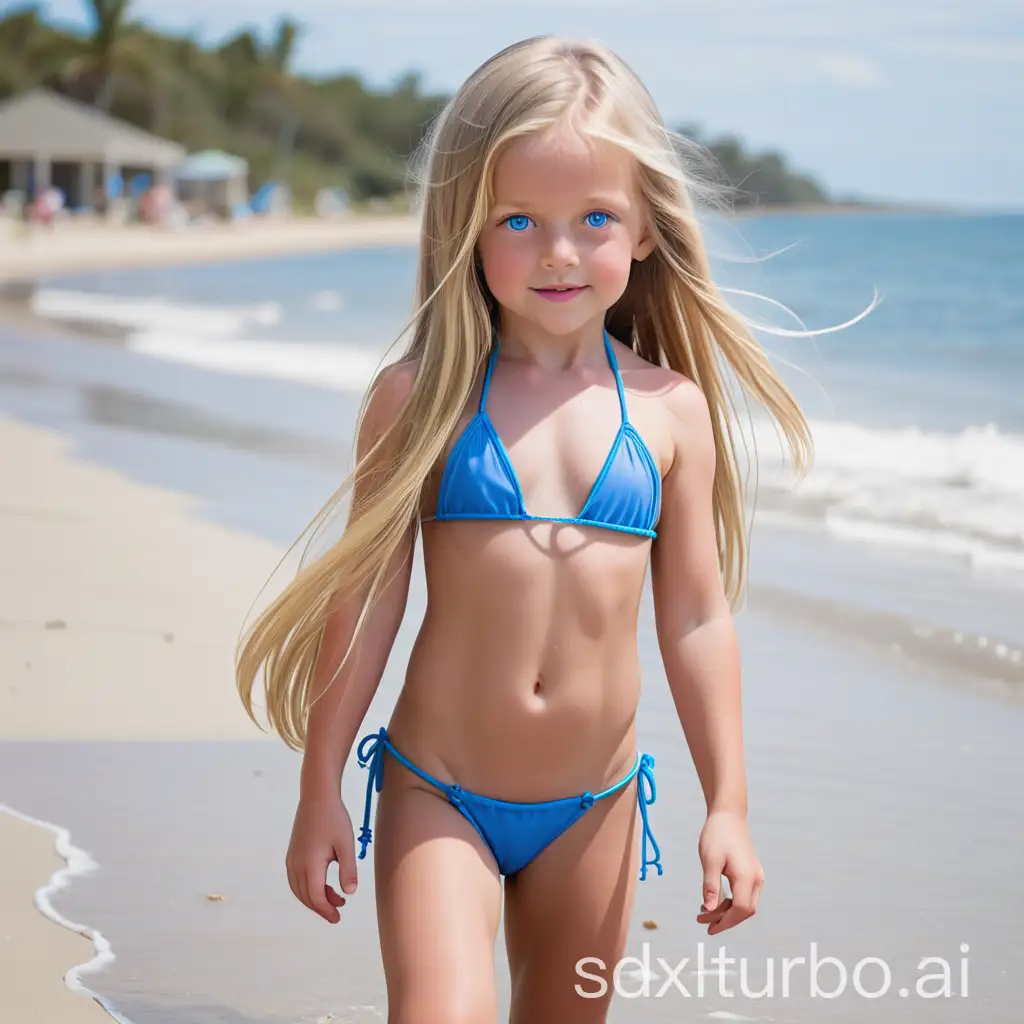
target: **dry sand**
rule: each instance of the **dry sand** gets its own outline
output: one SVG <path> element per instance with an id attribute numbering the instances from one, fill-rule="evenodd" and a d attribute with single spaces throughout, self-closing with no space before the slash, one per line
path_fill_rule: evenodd
<path id="1" fill-rule="evenodd" d="M 0 739 L 85 739 L 256 738 L 262 735 L 244 712 L 233 686 L 233 644 L 251 606 L 283 553 L 265 541 L 243 536 L 189 514 L 194 498 L 138 484 L 115 471 L 76 460 L 60 434 L 0 418 L 0 579 Z M 98 1003 L 65 987 L 61 980 L 68 968 L 91 959 L 90 941 L 45 918 L 33 904 L 33 895 L 62 864 L 56 852 L 54 832 L 0 812 L 0 935 L 0 997 L 5 1021 L 94 1021 L 108 1018 Z"/>
<path id="2" fill-rule="evenodd" d="M 195 498 L 135 483 L 116 471 L 74 460 L 60 434 L 0 419 L 0 478 L 5 483 L 0 504 L 0 693 L 0 739 L 72 739 L 251 738 L 261 735 L 246 715 L 232 686 L 234 643 L 251 606 L 283 552 L 265 541 L 248 537 L 188 515 Z"/>
<path id="3" fill-rule="evenodd" d="M 364 245 L 410 245 L 418 241 L 420 222 L 416 215 L 364 215 L 335 220 L 300 218 L 278 221 L 258 221 L 167 229 L 135 225 L 116 227 L 94 221 L 58 223 L 51 231 L 36 225 L 28 228 L 0 217 L 0 280 L 90 269 L 180 264 L 196 262 L 265 257 L 295 253 L 335 250 Z"/>

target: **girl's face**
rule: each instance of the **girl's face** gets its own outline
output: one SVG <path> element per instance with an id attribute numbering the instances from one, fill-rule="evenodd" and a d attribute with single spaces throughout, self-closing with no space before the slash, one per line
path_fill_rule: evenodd
<path id="1" fill-rule="evenodd" d="M 635 158 L 620 148 L 606 141 L 586 138 L 566 127 L 556 127 L 541 134 L 517 139 L 506 148 L 494 167 L 494 203 L 476 246 L 487 284 L 502 309 L 504 325 L 523 319 L 548 334 L 559 336 L 602 325 L 606 311 L 622 296 L 628 282 L 632 261 L 645 258 L 653 248 L 647 227 L 646 210 L 635 180 Z"/>

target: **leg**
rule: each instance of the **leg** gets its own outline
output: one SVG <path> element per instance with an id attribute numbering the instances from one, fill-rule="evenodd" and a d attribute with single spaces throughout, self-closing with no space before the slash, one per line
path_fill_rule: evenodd
<path id="1" fill-rule="evenodd" d="M 565 1024 L 587 1024 L 605 1021 L 613 993 L 611 969 L 624 952 L 639 865 L 635 832 L 637 800 L 635 780 L 616 794 L 598 801 L 587 813 L 506 884 L 506 940 L 512 984 L 511 1024 L 556 1020 Z M 581 970 L 604 978 L 608 989 L 601 998 L 587 998 L 576 991 L 577 984 L 586 993 L 598 993 L 601 984 L 580 975 L 576 963 L 587 956 L 601 958 L 606 969 L 586 965 Z"/>
<path id="2" fill-rule="evenodd" d="M 500 918 L 501 890 L 499 875 L 490 854 L 472 826 L 445 797 L 388 756 L 383 787 L 379 797 L 373 843 L 378 921 L 387 988 L 390 1024 L 494 1024 L 498 1016 L 494 977 L 494 945 Z"/>

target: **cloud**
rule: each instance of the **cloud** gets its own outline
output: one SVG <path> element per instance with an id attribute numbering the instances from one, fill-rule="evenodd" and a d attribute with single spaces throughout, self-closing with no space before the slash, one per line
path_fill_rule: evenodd
<path id="1" fill-rule="evenodd" d="M 882 84 L 882 77 L 879 67 L 872 61 L 859 55 L 834 52 L 821 55 L 814 62 L 816 71 L 824 78 L 837 84 L 859 89 L 876 89 Z"/>

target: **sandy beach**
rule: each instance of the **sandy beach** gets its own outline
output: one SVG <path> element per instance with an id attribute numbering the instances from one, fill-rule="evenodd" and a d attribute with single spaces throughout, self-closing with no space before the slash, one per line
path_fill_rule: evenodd
<path id="1" fill-rule="evenodd" d="M 261 735 L 229 688 L 234 637 L 254 596 L 282 554 L 270 544 L 235 534 L 190 516 L 191 498 L 134 483 L 115 471 L 76 462 L 61 436 L 5 419 L 0 420 L 0 473 L 6 486 L 0 504 L 0 565 L 5 583 L 0 593 L 0 740 L 249 737 Z M 0 810 L 0 916 L 5 937 L 0 952 L 0 993 L 7 1021 L 92 1022 L 111 1018 L 97 1002 L 66 987 L 60 980 L 69 968 L 92 959 L 91 941 L 44 918 L 32 900 L 66 864 L 56 851 L 54 832 Z M 215 565 L 218 578 L 210 585 L 202 583 Z"/>
<path id="2" fill-rule="evenodd" d="M 231 675 L 234 639 L 252 602 L 283 552 L 257 539 L 243 537 L 190 515 L 191 497 L 139 485 L 106 468 L 74 461 L 60 436 L 6 420 L 0 422 L 0 470 L 6 485 L 0 508 L 0 564 L 7 584 L 0 592 L 0 677 L 0 739 L 242 738 L 260 734 L 233 693 L 220 683 Z M 102 703 L 83 680 L 105 679 Z"/>
<path id="3" fill-rule="evenodd" d="M 408 215 L 357 215 L 337 220 L 295 217 L 287 220 L 246 221 L 235 224 L 218 223 L 174 229 L 153 228 L 142 225 L 108 226 L 89 220 L 79 223 L 65 220 L 56 224 L 52 230 L 33 225 L 27 228 L 0 217 L 0 281 L 88 268 L 166 265 L 234 259 L 264 258 L 276 255 L 337 250 L 356 246 L 412 244 L 418 240 L 419 217 Z"/>

